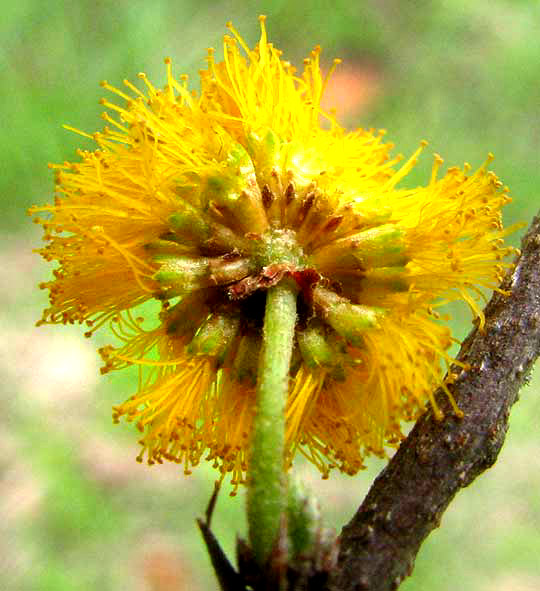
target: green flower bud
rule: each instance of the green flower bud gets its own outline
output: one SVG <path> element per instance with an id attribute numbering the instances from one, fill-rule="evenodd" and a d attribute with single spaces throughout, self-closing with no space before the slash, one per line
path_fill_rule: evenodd
<path id="1" fill-rule="evenodd" d="M 319 249 L 312 255 L 314 266 L 321 270 L 336 270 L 344 267 L 358 269 L 359 265 L 364 269 L 375 267 L 401 266 L 407 263 L 408 259 L 406 252 L 405 231 L 394 224 L 385 224 L 380 226 L 374 227 L 335 241 Z"/>
<path id="2" fill-rule="evenodd" d="M 161 320 L 166 324 L 166 331 L 168 335 L 183 336 L 190 332 L 194 333 L 197 328 L 208 315 L 209 309 L 204 299 L 199 292 L 188 295 L 184 297 L 173 307 L 161 313 Z"/>
<path id="3" fill-rule="evenodd" d="M 200 244 L 207 240 L 211 235 L 211 230 L 208 223 L 203 218 L 199 210 L 188 204 L 184 204 L 183 209 L 169 216 L 168 221 L 169 225 L 178 237 L 186 241 Z"/>
<path id="4" fill-rule="evenodd" d="M 160 263 L 160 269 L 154 275 L 154 279 L 160 283 L 164 291 L 164 295 L 169 298 L 196 290 L 219 285 L 225 285 L 242 279 L 250 273 L 252 264 L 248 259 L 241 257 L 201 257 L 175 256 L 158 254 L 154 256 L 154 261 Z"/>
<path id="5" fill-rule="evenodd" d="M 305 330 L 297 330 L 297 337 L 299 348 L 305 363 L 308 368 L 313 369 L 322 366 L 333 366 L 335 362 L 335 353 L 328 341 L 324 325 L 318 321 L 314 321 L 309 323 Z"/>
<path id="6" fill-rule="evenodd" d="M 360 346 L 362 343 L 362 334 L 367 330 L 377 327 L 378 319 L 385 314 L 385 310 L 382 308 L 351 304 L 347 299 L 340 296 L 334 292 L 321 287 L 316 287 L 313 291 L 313 302 L 316 308 L 319 310 L 322 317 L 334 330 L 354 346 Z"/>
<path id="7" fill-rule="evenodd" d="M 259 355 L 262 344 L 261 336 L 255 332 L 251 331 L 241 337 L 232 367 L 233 376 L 240 382 L 247 381 L 253 386 L 256 385 L 259 360 Z"/>
<path id="8" fill-rule="evenodd" d="M 389 267 L 373 268 L 366 273 L 366 277 L 362 281 L 362 285 L 366 284 L 371 290 L 380 289 L 392 292 L 400 292 L 407 291 L 410 285 L 410 281 L 407 275 L 406 267 L 402 266 L 397 266 L 393 267 Z"/>
<path id="9" fill-rule="evenodd" d="M 247 135 L 247 147 L 255 166 L 256 176 L 261 191 L 262 201 L 269 222 L 273 223 L 280 222 L 282 211 L 281 213 L 282 204 L 280 199 L 282 192 L 282 159 L 281 140 L 273 130 L 269 129 L 259 136 L 252 132 Z"/>
<path id="10" fill-rule="evenodd" d="M 227 312 L 212 313 L 201 326 L 187 347 L 187 352 L 192 355 L 202 355 L 215 357 L 219 365 L 223 363 L 238 332 L 240 324 L 240 320 L 238 315 L 233 315 Z"/>
<path id="11" fill-rule="evenodd" d="M 158 281 L 163 288 L 173 288 L 176 294 L 188 293 L 194 290 L 199 289 L 208 285 L 209 265 L 209 259 L 204 257 L 172 256 L 162 254 L 154 256 L 154 261 L 160 263 L 160 270 L 154 274 L 154 279 Z"/>
<path id="12" fill-rule="evenodd" d="M 230 226 L 243 233 L 262 233 L 268 227 L 268 223 L 263 205 L 262 195 L 258 185 L 253 164 L 246 150 L 239 144 L 235 144 L 225 162 L 225 167 L 222 174 L 211 175 L 207 178 L 206 189 L 203 195 L 203 199 L 209 206 L 213 206 Z"/>

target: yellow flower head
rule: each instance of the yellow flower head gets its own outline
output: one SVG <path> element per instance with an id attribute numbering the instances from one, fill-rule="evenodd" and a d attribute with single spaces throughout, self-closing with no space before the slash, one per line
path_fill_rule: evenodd
<path id="1" fill-rule="evenodd" d="M 114 409 L 114 416 L 135 422 L 142 435 L 140 459 L 153 463 L 168 459 L 183 464 L 187 472 L 203 458 L 211 460 L 237 484 L 245 480 L 266 289 L 286 277 L 298 284 L 298 313 L 286 417 L 287 463 L 299 449 L 326 477 L 333 466 L 352 475 L 361 468 L 366 454 L 384 455 L 385 446 L 398 444 L 402 437 L 401 422 L 417 418 L 429 400 L 440 415 L 431 393 L 442 383 L 442 366 L 452 361 L 446 352 L 452 341 L 449 330 L 437 322 L 436 306 L 454 300 L 466 301 L 482 326 L 481 288 L 497 288 L 511 249 L 504 247 L 499 208 L 510 200 L 495 175 L 483 166 L 472 174 L 467 165 L 438 174 L 443 159 L 436 155 L 428 186 L 411 189 L 395 188 L 414 165 L 426 142 L 403 165 L 389 155 L 392 145 L 383 142 L 383 132 L 359 129 L 348 133 L 320 105 L 328 78 L 321 75 L 318 48 L 312 51 L 300 76 L 267 40 L 264 17 L 257 46 L 251 51 L 230 24 L 231 36 L 225 36 L 223 61 L 217 63 L 210 49 L 199 94 L 189 90 L 187 76 L 175 77 L 167 58 L 167 85 L 159 91 L 140 73 L 143 90 L 125 80 L 126 91 L 102 84 L 121 99 L 122 106 L 104 99 L 106 128 L 92 136 L 98 147 L 94 152 L 80 151 L 80 162 L 56 165 L 56 203 L 31 209 L 45 229 L 44 259 L 58 261 L 53 280 L 43 284 L 51 295 L 41 323 L 86 323 L 89 335 L 106 323 L 121 340 L 121 346 L 103 348 L 104 372 L 135 364 L 141 369 L 138 392 Z M 151 298 L 162 303 L 156 318 L 141 319 L 133 309 Z"/>

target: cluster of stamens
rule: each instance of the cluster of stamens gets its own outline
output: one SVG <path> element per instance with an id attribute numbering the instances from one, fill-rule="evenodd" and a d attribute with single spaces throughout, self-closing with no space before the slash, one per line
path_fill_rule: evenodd
<path id="1" fill-rule="evenodd" d="M 187 206 L 169 216 L 170 229 L 146 247 L 151 259 L 160 269 L 153 275 L 159 286 L 156 296 L 167 302 L 162 316 L 168 335 L 192 339 L 187 348 L 188 353 L 210 355 L 232 368 L 236 377 L 256 378 L 256 366 L 246 367 L 242 339 L 260 346 L 265 290 L 285 279 L 295 282 L 299 296 L 296 349 L 294 354 L 310 367 L 343 367 L 347 346 L 361 347 L 362 333 L 377 326 L 378 319 L 384 315 L 382 307 L 362 305 L 362 282 L 370 272 L 382 286 L 387 283 L 395 288 L 406 289 L 404 244 L 402 234 L 393 223 L 387 223 L 390 211 L 381 211 L 376 217 L 363 215 L 360 208 L 351 203 L 335 208 L 336 199 L 329 197 L 312 182 L 299 190 L 295 185 L 292 170 L 283 176 L 274 168 L 269 174 L 274 186 L 248 178 L 247 188 L 227 193 L 227 179 L 213 180 L 205 197 L 205 208 Z M 193 317 L 196 300 L 200 303 L 201 324 L 178 322 L 179 318 Z M 343 370 L 330 372 L 329 377 L 343 376 Z M 256 364 L 256 356 L 248 355 L 250 364 Z"/>
<path id="2" fill-rule="evenodd" d="M 238 483 L 244 479 L 267 292 L 279 282 L 288 282 L 297 292 L 297 309 L 286 413 L 288 462 L 298 447 L 326 476 L 332 466 L 352 474 L 362 467 L 365 454 L 384 455 L 385 444 L 396 445 L 402 436 L 400 422 L 416 418 L 429 400 L 438 416 L 442 415 L 432 393 L 443 382 L 442 371 L 456 361 L 446 353 L 452 342 L 450 331 L 439 322 L 437 307 L 449 301 L 464 300 L 483 327 L 481 301 L 485 289 L 497 289 L 513 248 L 505 246 L 500 210 L 509 200 L 506 189 L 485 164 L 472 174 L 468 164 L 439 176 L 442 159 L 436 154 L 428 185 L 411 189 L 396 188 L 415 165 L 425 142 L 404 163 L 389 154 L 393 146 L 383 141 L 384 131 L 365 130 L 345 131 L 320 103 L 329 76 L 320 74 L 320 47 L 313 50 L 300 75 L 267 40 L 263 18 L 260 42 L 251 51 L 232 26 L 224 44 L 224 61 L 217 64 L 210 50 L 207 69 L 202 71 L 200 96 L 188 89 L 187 76 L 173 77 L 171 61 L 166 58 L 167 84 L 161 91 L 143 74 L 139 75 L 144 92 L 126 80 L 124 91 L 104 82 L 103 87 L 121 97 L 124 107 L 105 100 L 101 103 L 117 115 L 104 114 L 107 125 L 102 133 L 77 132 L 98 144 L 96 151 L 79 150 L 80 162 L 53 165 L 57 176 L 55 204 L 31 208 L 44 230 L 45 247 L 39 251 L 46 260 L 59 263 L 52 279 L 41 284 L 51 299 L 40 323 L 85 323 L 88 336 L 108 324 L 121 345 L 101 348 L 105 372 L 135 364 L 142 370 L 137 394 L 116 408 L 114 417 L 134 421 L 142 433 L 143 452 L 150 464 L 167 459 L 183 463 L 187 472 L 205 453 Z"/>

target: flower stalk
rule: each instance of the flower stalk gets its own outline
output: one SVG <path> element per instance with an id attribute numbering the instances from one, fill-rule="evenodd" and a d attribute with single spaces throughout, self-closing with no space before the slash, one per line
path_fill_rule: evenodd
<path id="1" fill-rule="evenodd" d="M 250 474 L 248 482 L 248 496 L 247 513 L 250 541 L 255 558 L 261 566 L 266 562 L 277 540 L 283 513 L 286 508 L 286 489 L 284 463 L 285 441 L 285 410 L 289 388 L 289 372 L 294 340 L 296 316 L 297 285 L 291 280 L 286 278 L 268 290 L 266 300 L 262 355 L 256 392 L 256 406 L 251 447 Z"/>

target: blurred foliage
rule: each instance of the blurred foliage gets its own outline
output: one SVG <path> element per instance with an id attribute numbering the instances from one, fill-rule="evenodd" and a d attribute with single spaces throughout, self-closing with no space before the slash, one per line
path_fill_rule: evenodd
<path id="1" fill-rule="evenodd" d="M 163 56 L 171 55 L 176 72 L 188 72 L 194 83 L 207 46 L 220 46 L 225 22 L 230 19 L 251 45 L 258 37 L 257 13 L 267 13 L 270 38 L 298 66 L 311 47 L 321 43 L 328 65 L 338 55 L 358 73 L 375 71 L 376 97 L 346 115 L 347 126 L 384 127 L 399 150 L 408 155 L 423 138 L 453 166 L 468 160 L 476 168 L 491 150 L 497 157 L 492 167 L 510 188 L 515 200 L 505 211 L 506 223 L 530 219 L 538 208 L 540 128 L 540 65 L 539 6 L 537 1 L 483 0 L 477 2 L 430 0 L 315 1 L 232 2 L 159 0 L 122 2 L 80 0 L 76 2 L 18 0 L 3 7 L 0 23 L 0 62 L 3 78 L 2 206 L 1 229 L 9 239 L 2 255 L 11 285 L 1 299 L 5 311 L 3 357 L 8 382 L 6 398 L 0 402 L 3 457 L 0 488 L 4 501 L 0 508 L 6 517 L 0 549 L 9 591 L 124 590 L 213 589 L 214 583 L 193 520 L 203 512 L 215 476 L 208 465 L 187 479 L 174 466 L 149 469 L 135 465 L 135 437 L 130 426 L 111 427 L 109 409 L 134 389 L 134 376 L 127 372 L 92 383 L 83 397 L 69 389 L 60 397 L 64 374 L 47 384 L 47 373 L 37 385 L 29 380 L 36 368 L 62 362 L 61 357 L 43 360 L 46 350 L 69 333 L 66 329 L 31 329 L 44 298 L 33 285 L 48 272 L 34 257 L 28 261 L 29 242 L 37 243 L 36 233 L 23 213 L 27 206 L 51 200 L 53 178 L 45 163 L 73 159 L 76 147 L 92 148 L 91 143 L 60 128 L 63 122 L 90 132 L 101 128 L 100 79 L 116 84 L 144 69 L 156 84 L 164 80 Z M 540 588 L 540 443 L 537 425 L 540 412 L 538 374 L 513 414 L 509 440 L 496 467 L 458 498 L 421 551 L 413 577 L 402 586 L 404 590 L 522 591 Z M 368 471 L 352 479 L 337 475 L 324 483 L 300 461 L 298 469 L 317 491 L 327 519 L 339 528 L 353 510 L 382 464 L 373 460 Z M 229 500 L 224 494 L 219 502 L 214 528 L 231 553 L 235 534 L 243 531 L 243 499 Z M 427 154 L 413 173 L 412 182 L 423 182 L 432 164 Z M 459 334 L 464 334 L 466 315 L 458 313 L 454 322 Z M 29 481 L 32 494 L 20 484 Z M 80 346 L 91 352 L 95 343 Z M 35 499 L 29 508 L 22 499 Z"/>

